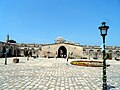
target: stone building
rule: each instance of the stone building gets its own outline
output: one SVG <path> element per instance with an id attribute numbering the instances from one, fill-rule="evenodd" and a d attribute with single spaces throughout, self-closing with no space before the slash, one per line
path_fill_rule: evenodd
<path id="1" fill-rule="evenodd" d="M 40 57 L 56 58 L 64 58 L 69 57 L 74 58 L 72 57 L 81 58 L 83 54 L 82 51 L 83 53 L 83 47 L 77 44 L 73 43 L 66 42 L 62 37 L 58 37 L 55 41 L 55 43 L 51 44 L 17 44 L 19 49 L 20 49 L 22 57 L 23 56 L 24 56 L 26 50 L 30 51 L 32 52 L 32 56 L 33 54 L 37 56 L 38 55 Z"/>
<path id="2" fill-rule="evenodd" d="M 9 43 L 8 48 L 9 56 L 12 55 L 10 56 L 15 56 L 17 52 L 17 56 L 26 56 L 28 55 L 32 57 L 38 57 L 55 58 L 67 58 L 65 57 L 74 58 L 93 59 L 102 59 L 103 55 L 102 56 L 102 51 L 100 46 L 96 46 L 80 45 L 79 43 L 75 43 L 68 41 L 64 40 L 62 37 L 58 37 L 57 39 L 56 37 L 55 43 L 51 44 L 31 44 L 17 43 L 11 44 L 13 43 Z M 116 46 L 107 46 L 106 49 L 106 54 L 108 59 L 116 59 L 120 58 L 120 47 Z M 0 42 L 0 56 L 3 56 L 3 53 L 5 53 L 5 47 L 6 43 L 4 42 Z"/>
<path id="3" fill-rule="evenodd" d="M 94 59 L 102 59 L 103 56 L 102 49 L 100 46 L 88 46 L 84 45 L 83 48 L 83 56 L 89 59 L 91 58 Z M 107 59 L 120 59 L 120 47 L 116 46 L 106 46 L 106 53 Z"/>
<path id="4" fill-rule="evenodd" d="M 0 42 L 0 57 L 5 57 L 5 53 L 7 52 L 7 56 L 9 57 L 14 56 L 18 56 L 19 53 L 20 55 L 19 50 L 17 44 L 10 43 Z"/>

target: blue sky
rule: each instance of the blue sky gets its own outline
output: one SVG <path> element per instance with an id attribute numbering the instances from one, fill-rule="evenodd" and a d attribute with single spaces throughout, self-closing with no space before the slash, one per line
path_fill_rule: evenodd
<path id="1" fill-rule="evenodd" d="M 5 41 L 8 33 L 10 35 L 10 39 L 14 39 L 15 40 L 19 43 L 42 43 L 40 44 L 47 43 L 54 43 L 54 40 L 59 36 L 60 36 L 69 41 L 71 41 L 82 44 L 83 45 L 101 45 L 102 43 L 102 39 L 99 32 L 98 27 L 101 26 L 101 22 L 105 21 L 110 28 L 106 37 L 106 45 L 113 46 L 120 46 L 120 17 L 120 0 L 0 0 L 0 41 Z"/>

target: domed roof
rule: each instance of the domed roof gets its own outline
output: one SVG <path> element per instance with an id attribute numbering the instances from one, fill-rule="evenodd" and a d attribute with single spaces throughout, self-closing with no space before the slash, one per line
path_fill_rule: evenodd
<path id="1" fill-rule="evenodd" d="M 64 43 L 66 41 L 61 37 L 57 37 L 55 41 L 55 43 Z"/>
<path id="2" fill-rule="evenodd" d="M 58 41 L 61 40 L 59 41 L 64 40 L 63 37 L 57 37 L 56 40 Z"/>

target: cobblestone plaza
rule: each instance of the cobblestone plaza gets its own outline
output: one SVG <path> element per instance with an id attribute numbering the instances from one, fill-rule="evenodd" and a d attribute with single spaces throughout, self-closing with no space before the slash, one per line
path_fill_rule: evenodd
<path id="1" fill-rule="evenodd" d="M 20 60 L 19 63 L 13 63 L 13 58 L 8 58 L 7 61 L 7 65 L 4 65 L 4 58 L 1 58 L 0 61 L 0 90 L 102 90 L 102 67 L 87 67 L 70 65 L 70 61 L 72 61 L 72 59 L 69 60 L 69 64 L 67 66 L 66 61 L 66 59 L 58 58 L 59 59 L 51 58 L 50 59 L 44 58 L 39 58 L 35 59 L 31 58 L 30 57 L 29 62 L 26 57 L 20 57 L 19 60 Z M 109 90 L 120 90 L 120 62 L 118 61 L 112 60 L 108 60 L 107 63 L 110 64 L 110 67 L 107 67 L 107 82 Z"/>

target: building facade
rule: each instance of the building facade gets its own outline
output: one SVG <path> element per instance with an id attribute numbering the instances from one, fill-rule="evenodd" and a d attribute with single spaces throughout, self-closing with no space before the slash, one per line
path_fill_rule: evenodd
<path id="1" fill-rule="evenodd" d="M 9 43 L 4 42 L 0 42 L 0 57 L 5 57 L 6 52 L 7 53 L 7 57 L 19 56 L 20 54 L 20 52 L 18 48 L 17 44 Z"/>
<path id="2" fill-rule="evenodd" d="M 100 46 L 94 46 L 80 45 L 79 43 L 75 43 L 64 40 L 62 37 L 58 37 L 55 41 L 55 43 L 51 44 L 33 44 L 13 43 L 15 44 L 9 43 L 8 48 L 8 54 L 9 52 L 8 56 L 28 56 L 28 55 L 32 57 L 36 57 L 53 58 L 75 58 L 92 59 L 102 59 L 103 55 L 102 56 L 102 51 Z M 120 57 L 120 47 L 116 46 L 117 47 L 113 46 L 107 46 L 106 49 L 106 55 L 107 59 L 119 59 Z M 0 42 L 0 57 L 4 57 L 4 55 L 6 51 L 5 52 L 5 47 L 6 43 L 4 42 Z"/>

